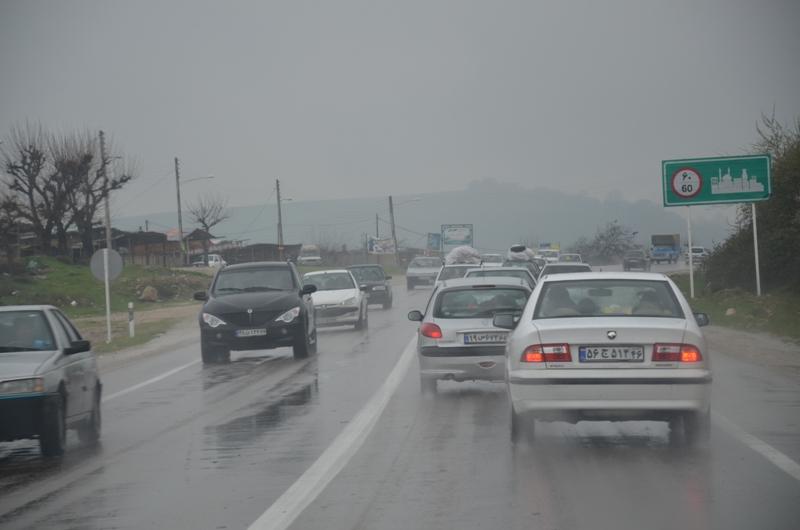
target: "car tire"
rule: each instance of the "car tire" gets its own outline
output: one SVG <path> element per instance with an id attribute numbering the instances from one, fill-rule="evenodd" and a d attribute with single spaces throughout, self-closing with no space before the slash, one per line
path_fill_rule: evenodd
<path id="1" fill-rule="evenodd" d="M 711 420 L 710 411 L 692 412 L 686 413 L 683 417 L 683 427 L 686 444 L 692 447 L 704 447 L 709 443 L 711 430 Z"/>
<path id="2" fill-rule="evenodd" d="M 78 436 L 82 443 L 88 445 L 94 445 L 99 442 L 101 434 L 102 420 L 101 397 L 101 386 L 98 384 L 95 389 L 93 400 L 93 406 L 89 418 L 78 428 Z"/>
<path id="3" fill-rule="evenodd" d="M 434 378 L 425 377 L 420 374 L 420 383 L 421 393 L 425 396 L 432 396 L 437 394 L 437 380 Z"/>
<path id="4" fill-rule="evenodd" d="M 220 363 L 230 362 L 230 350 L 223 347 L 217 347 L 213 346 L 201 338 L 201 355 L 203 364 Z"/>
<path id="5" fill-rule="evenodd" d="M 382 305 L 383 309 L 391 309 L 393 304 L 393 300 L 392 298 L 388 298 Z"/>
<path id="6" fill-rule="evenodd" d="M 295 336 L 293 347 L 293 356 L 296 360 L 308 358 L 311 348 L 309 337 L 305 330 L 305 326 L 303 326 L 300 333 Z"/>
<path id="7" fill-rule="evenodd" d="M 66 440 L 65 401 L 61 394 L 56 394 L 45 408 L 42 420 L 42 426 L 39 438 L 41 454 L 46 457 L 53 457 L 60 456 L 65 452 Z"/>
<path id="8" fill-rule="evenodd" d="M 365 306 L 359 314 L 359 318 L 353 327 L 357 330 L 362 330 L 368 328 L 368 311 Z"/>

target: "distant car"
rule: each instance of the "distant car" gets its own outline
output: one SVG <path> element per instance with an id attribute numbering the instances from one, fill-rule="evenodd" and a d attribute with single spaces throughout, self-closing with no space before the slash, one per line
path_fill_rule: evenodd
<path id="1" fill-rule="evenodd" d="M 479 277 L 484 278 L 511 277 L 521 279 L 527 282 L 531 289 L 535 286 L 536 280 L 533 275 L 527 267 L 504 267 L 474 268 L 468 270 L 464 278 L 475 278 Z"/>
<path id="2" fill-rule="evenodd" d="M 303 277 L 304 285 L 316 287 L 315 291 L 312 295 L 318 326 L 337 326 L 352 325 L 358 330 L 368 328 L 368 302 L 366 292 L 367 286 L 359 284 L 351 272 L 345 269 L 335 269 L 306 273 Z"/>
<path id="3" fill-rule="evenodd" d="M 539 252 L 539 256 L 543 259 L 548 263 L 555 263 L 559 261 L 560 252 L 558 250 L 541 249 Z"/>
<path id="4" fill-rule="evenodd" d="M 692 256 L 692 260 L 693 264 L 703 264 L 708 258 L 710 254 L 708 250 L 704 247 L 693 246 L 691 249 Z M 689 262 L 689 253 L 687 252 L 685 256 L 685 263 L 688 264 Z"/>
<path id="5" fill-rule="evenodd" d="M 77 429 L 79 437 L 85 444 L 99 441 L 101 429 L 101 401 L 102 387 L 95 358 L 88 340 L 84 340 L 76 328 L 60 310 L 51 305 L 36 306 L 0 306 L 0 442 L 37 437 L 43 456 L 59 456 L 65 451 L 67 429 Z"/>
<path id="6" fill-rule="evenodd" d="M 227 262 L 223 259 L 221 255 L 217 254 L 209 254 L 207 262 L 203 256 L 193 262 L 192 265 L 194 267 L 203 267 L 207 266 L 209 267 L 218 268 L 226 266 Z"/>
<path id="7" fill-rule="evenodd" d="M 412 259 L 407 268 L 406 274 L 407 288 L 412 289 L 418 285 L 433 285 L 438 274 L 442 266 L 442 261 L 440 258 L 419 256 Z"/>
<path id="8" fill-rule="evenodd" d="M 492 323 L 493 316 L 499 312 L 521 314 L 531 291 L 526 281 L 514 278 L 464 278 L 444 281 L 434 293 L 425 312 L 411 311 L 408 316 L 409 320 L 419 322 L 417 348 L 419 358 L 421 386 L 423 393 L 436 393 L 438 379 L 455 381 L 478 380 L 501 381 L 505 380 L 505 344 L 507 331 L 496 328 Z"/>
<path id="9" fill-rule="evenodd" d="M 302 284 L 294 264 L 287 262 L 252 262 L 229 266 L 218 270 L 208 291 L 195 292 L 194 298 L 204 302 L 199 318 L 201 345 L 201 357 L 204 363 L 229 362 L 231 351 L 269 349 L 287 346 L 293 348 L 293 354 L 296 359 L 304 358 L 317 350 L 316 319 L 311 297 L 316 288 Z"/>
<path id="10" fill-rule="evenodd" d="M 539 280 L 545 276 L 559 274 L 585 272 L 592 272 L 592 269 L 590 265 L 585 263 L 548 263 L 542 270 L 539 276 Z"/>
<path id="11" fill-rule="evenodd" d="M 499 254 L 481 254 L 481 265 L 484 267 L 498 267 L 502 266 L 503 262 L 503 256 Z"/>
<path id="12" fill-rule="evenodd" d="M 558 262 L 577 263 L 581 263 L 582 261 L 581 255 L 576 253 L 565 253 L 559 255 Z"/>
<path id="13" fill-rule="evenodd" d="M 309 244 L 310 245 L 302 245 L 296 262 L 300 265 L 318 265 L 322 263 L 322 259 L 320 250 L 318 246 Z"/>
<path id="14" fill-rule="evenodd" d="M 352 273 L 359 285 L 367 285 L 367 293 L 368 303 L 373 304 L 381 303 L 384 309 L 388 309 L 392 307 L 393 301 L 393 296 L 391 280 L 392 276 L 386 275 L 385 271 L 381 265 L 373 264 L 367 264 L 363 265 L 355 265 L 347 268 Z"/>
<path id="15" fill-rule="evenodd" d="M 480 266 L 476 264 L 452 264 L 450 265 L 446 265 L 442 267 L 437 276 L 435 281 L 435 285 L 440 285 L 443 281 L 460 278 L 463 278 L 470 269 Z"/>
<path id="16" fill-rule="evenodd" d="M 623 262 L 623 267 L 624 271 L 629 271 L 635 269 L 639 269 L 645 271 L 649 271 L 651 268 L 651 262 L 647 253 L 642 250 L 631 250 L 624 255 Z"/>
<path id="17" fill-rule="evenodd" d="M 507 384 L 511 406 L 511 440 L 533 439 L 535 420 L 553 420 L 573 422 L 584 420 L 652 420 L 669 422 L 671 440 L 679 440 L 680 430 L 688 444 L 707 442 L 710 434 L 710 396 L 712 376 L 708 349 L 700 327 L 709 323 L 706 314 L 695 314 L 677 286 L 666 275 L 653 273 L 607 272 L 547 276 L 538 283 L 521 316 L 497 314 L 492 321 L 495 327 L 511 330 L 506 346 Z"/>

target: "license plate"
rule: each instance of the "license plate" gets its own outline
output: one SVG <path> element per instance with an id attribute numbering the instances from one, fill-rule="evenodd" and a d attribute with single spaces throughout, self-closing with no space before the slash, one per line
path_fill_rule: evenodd
<path id="1" fill-rule="evenodd" d="M 580 362 L 644 362 L 644 347 L 633 345 L 616 345 L 614 346 L 579 346 L 579 358 Z"/>
<path id="2" fill-rule="evenodd" d="M 371 290 L 376 291 L 383 291 L 385 290 L 385 286 L 375 286 L 371 288 L 373 289 Z"/>
<path id="3" fill-rule="evenodd" d="M 240 338 L 247 337 L 263 336 L 267 335 L 267 329 L 261 328 L 259 329 L 244 329 L 236 330 L 235 335 Z"/>
<path id="4" fill-rule="evenodd" d="M 468 333 L 464 334 L 463 339 L 464 344 L 505 344 L 507 337 L 507 333 L 490 332 L 486 333 Z"/>

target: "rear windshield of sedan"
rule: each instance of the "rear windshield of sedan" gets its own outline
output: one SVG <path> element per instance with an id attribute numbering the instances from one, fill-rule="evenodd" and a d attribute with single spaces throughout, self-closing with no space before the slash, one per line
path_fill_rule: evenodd
<path id="1" fill-rule="evenodd" d="M 676 297 L 668 283 L 663 281 L 614 279 L 616 280 L 582 280 L 549 282 L 544 285 L 537 301 L 533 319 L 546 318 L 618 316 L 663 317 L 683 318 L 684 316 Z"/>
<path id="2" fill-rule="evenodd" d="M 441 266 L 441 261 L 437 258 L 415 258 L 409 263 L 409 268 L 437 268 Z"/>
<path id="3" fill-rule="evenodd" d="M 303 280 L 305 285 L 315 285 L 318 291 L 342 290 L 355 288 L 352 277 L 349 273 L 327 273 L 323 274 L 306 275 Z"/>
<path id="4" fill-rule="evenodd" d="M 531 284 L 532 280 L 530 275 L 525 269 L 520 268 L 516 270 L 481 270 L 468 272 L 466 277 L 470 278 L 475 277 L 509 277 L 522 279 Z"/>
<path id="5" fill-rule="evenodd" d="M 475 265 L 469 265 L 471 266 L 453 267 L 446 267 L 441 270 L 438 280 L 440 281 L 459 278 L 463 278 L 468 270 Z"/>
<path id="6" fill-rule="evenodd" d="M 499 312 L 511 312 L 520 313 L 525 307 L 529 293 L 524 289 L 502 288 L 489 287 L 491 288 L 471 288 L 448 290 L 441 293 L 437 299 L 434 309 L 434 318 L 490 318 Z"/>
<path id="7" fill-rule="evenodd" d="M 592 270 L 588 265 L 578 264 L 559 264 L 557 265 L 549 265 L 544 268 L 542 274 L 546 275 L 549 274 L 575 273 L 576 272 L 588 272 Z"/>
<path id="8" fill-rule="evenodd" d="M 218 274 L 214 287 L 214 294 L 219 295 L 232 294 L 240 292 L 251 292 L 277 290 L 292 290 L 296 288 L 291 269 L 273 267 L 271 268 L 260 268 L 226 269 Z"/>
<path id="9" fill-rule="evenodd" d="M 349 269 L 358 281 L 383 281 L 385 278 L 384 270 L 380 267 L 354 267 Z"/>
<path id="10" fill-rule="evenodd" d="M 55 342 L 49 325 L 42 311 L 36 310 L 32 311 L 14 311 L 0 312 L 0 353 L 27 351 L 45 351 L 55 349 Z"/>

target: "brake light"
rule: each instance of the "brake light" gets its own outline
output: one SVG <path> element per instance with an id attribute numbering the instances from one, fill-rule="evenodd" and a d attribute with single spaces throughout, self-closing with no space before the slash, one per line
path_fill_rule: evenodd
<path id="1" fill-rule="evenodd" d="M 702 356 L 700 351 L 696 346 L 688 344 L 654 344 L 652 358 L 653 362 L 678 362 L 693 363 L 702 361 Z"/>
<path id="2" fill-rule="evenodd" d="M 442 338 L 443 335 L 441 329 L 438 325 L 431 323 L 423 323 L 420 327 L 420 333 L 424 336 L 429 338 L 438 339 Z"/>
<path id="3" fill-rule="evenodd" d="M 548 362 L 571 362 L 571 356 L 570 349 L 568 344 L 539 344 L 530 346 L 522 353 L 521 362 L 533 363 Z"/>

